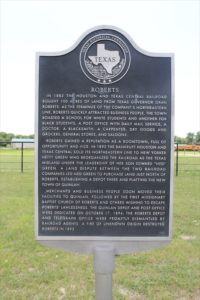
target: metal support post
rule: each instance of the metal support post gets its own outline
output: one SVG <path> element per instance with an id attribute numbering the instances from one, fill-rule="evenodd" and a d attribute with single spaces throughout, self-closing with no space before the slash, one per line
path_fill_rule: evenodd
<path id="1" fill-rule="evenodd" d="M 103 247 L 99 247 L 95 249 L 94 254 L 94 262 L 95 282 L 96 296 L 96 300 L 112 300 L 112 274 L 114 270 L 115 266 L 115 255 L 114 250 L 113 248 Z"/>
<path id="2" fill-rule="evenodd" d="M 178 143 L 176 145 L 176 176 L 178 176 L 178 160 L 179 156 L 178 158 L 179 154 L 179 150 Z"/>
<path id="3" fill-rule="evenodd" d="M 23 141 L 21 144 L 21 171 L 23 174 Z"/>

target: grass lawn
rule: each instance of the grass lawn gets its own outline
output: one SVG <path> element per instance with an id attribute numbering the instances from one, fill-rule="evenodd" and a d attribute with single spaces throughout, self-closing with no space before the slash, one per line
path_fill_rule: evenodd
<path id="1" fill-rule="evenodd" d="M 7 148 L 9 149 L 4 148 L 0 148 L 0 172 L 3 171 L 8 171 L 21 172 L 21 150 L 19 149 L 15 149 Z M 27 172 L 28 171 L 34 172 L 33 171 L 34 158 L 33 151 L 34 153 L 33 149 L 24 149 L 23 154 L 23 170 Z"/>
<path id="2" fill-rule="evenodd" d="M 0 300 L 69 300 L 73 299 L 82 300 L 95 300 L 93 264 L 91 256 L 81 255 L 59 251 L 41 246 L 34 239 L 34 198 L 33 185 L 34 178 L 32 169 L 21 174 L 19 170 L 12 172 L 8 169 L 0 172 L 0 233 L 1 237 L 0 248 L 1 253 L 0 268 Z M 116 257 L 116 268 L 113 278 L 113 292 L 115 300 L 168 300 L 175 299 L 196 300 L 200 299 L 200 203 L 199 199 L 200 191 L 200 172 L 192 167 L 190 170 L 180 172 L 180 176 L 175 177 L 174 188 L 174 207 L 173 240 L 169 245 L 159 249 L 135 254 L 124 255 Z M 183 157 L 182 163 L 200 164 L 199 158 Z M 29 149 L 27 157 L 33 163 L 32 153 Z M 13 156 L 13 149 L 9 155 L 5 149 L 7 155 Z M 0 162 L 4 161 L 6 167 L 5 159 L 0 158 Z"/>

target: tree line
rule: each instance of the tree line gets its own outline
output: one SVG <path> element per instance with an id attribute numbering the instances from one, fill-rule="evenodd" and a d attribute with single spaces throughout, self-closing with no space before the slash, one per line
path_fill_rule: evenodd
<path id="1" fill-rule="evenodd" d="M 193 133 L 191 132 L 187 133 L 186 137 L 180 137 L 176 136 L 174 137 L 174 141 L 175 143 L 184 144 L 200 144 L 200 131 L 196 132 L 198 133 Z"/>
<path id="2" fill-rule="evenodd" d="M 18 134 L 16 135 L 12 133 L 0 132 L 0 142 L 11 142 L 13 138 L 29 138 L 34 139 L 34 134 L 26 135 Z"/>

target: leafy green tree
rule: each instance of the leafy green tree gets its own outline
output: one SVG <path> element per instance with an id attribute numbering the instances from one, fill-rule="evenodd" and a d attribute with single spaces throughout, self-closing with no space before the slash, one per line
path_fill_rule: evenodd
<path id="1" fill-rule="evenodd" d="M 23 138 L 23 135 L 22 135 L 19 134 L 14 137 L 20 139 Z"/>
<path id="2" fill-rule="evenodd" d="M 174 143 L 180 143 L 180 137 L 176 136 L 174 136 Z"/>
<path id="3" fill-rule="evenodd" d="M 5 146 L 8 144 L 5 142 L 10 142 L 14 136 L 15 135 L 11 133 L 1 132 L 0 133 L 0 146 L 6 147 Z"/>
<path id="4" fill-rule="evenodd" d="M 27 137 L 33 139 L 34 139 L 34 134 L 32 134 Z"/>
<path id="5" fill-rule="evenodd" d="M 186 143 L 186 139 L 182 137 L 175 136 L 174 139 L 174 141 L 175 143 L 184 144 Z"/>
<path id="6" fill-rule="evenodd" d="M 7 134 L 4 132 L 0 132 L 0 140 L 2 141 L 6 139 Z"/>
<path id="7" fill-rule="evenodd" d="M 186 143 L 191 144 L 195 141 L 195 134 L 191 132 L 187 133 L 186 139 Z"/>
<path id="8" fill-rule="evenodd" d="M 34 134 L 28 135 L 23 135 L 19 134 L 14 137 L 16 138 L 20 138 L 18 139 L 25 138 L 32 138 L 33 139 L 34 138 Z"/>
<path id="9" fill-rule="evenodd" d="M 199 130 L 196 134 L 195 138 L 195 142 L 198 144 L 200 144 L 200 132 Z"/>
<path id="10" fill-rule="evenodd" d="M 7 146 L 8 143 L 5 142 L 11 142 L 12 140 L 12 138 L 30 138 L 34 139 L 34 134 L 26 135 L 20 135 L 22 134 L 16 135 L 12 133 L 0 132 L 0 146 L 3 147 Z"/>

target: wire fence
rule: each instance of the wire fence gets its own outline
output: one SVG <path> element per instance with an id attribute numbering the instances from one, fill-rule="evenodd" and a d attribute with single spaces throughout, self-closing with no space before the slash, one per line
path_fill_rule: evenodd
<path id="1" fill-rule="evenodd" d="M 34 142 L 16 142 L 0 141 L 0 172 L 4 172 L 8 171 L 12 172 L 19 172 L 23 173 L 24 172 L 33 171 L 34 167 Z M 176 176 L 183 174 L 189 173 L 195 175 L 200 175 L 200 145 L 189 145 L 175 144 L 175 172 Z"/>
<path id="2" fill-rule="evenodd" d="M 33 171 L 34 167 L 34 142 L 15 142 L 1 141 L 0 144 L 0 172 L 7 172 L 11 171 L 15 172 L 19 172 L 23 173 L 24 172 Z"/>
<path id="3" fill-rule="evenodd" d="M 175 145 L 175 172 L 176 176 L 180 175 L 184 173 L 195 175 L 199 175 L 200 173 L 200 145 L 184 144 L 185 145 L 177 143 Z"/>

